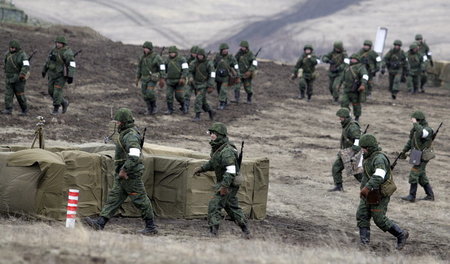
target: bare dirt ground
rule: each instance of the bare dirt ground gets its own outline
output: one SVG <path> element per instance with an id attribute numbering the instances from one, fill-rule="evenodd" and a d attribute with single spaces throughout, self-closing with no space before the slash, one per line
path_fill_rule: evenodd
<path id="1" fill-rule="evenodd" d="M 140 219 L 113 219 L 104 232 L 91 232 L 82 227 L 67 231 L 60 222 L 45 222 L 10 216 L 0 217 L 0 263 L 119 263 L 124 261 L 170 263 L 227 263 L 236 255 L 241 263 L 394 263 L 399 262 L 446 263 L 450 258 L 450 200 L 448 180 L 450 149 L 447 125 L 450 121 L 448 110 L 450 91 L 441 88 L 427 87 L 425 94 L 408 95 L 404 86 L 396 101 L 392 101 L 386 87 L 386 75 L 379 78 L 373 95 L 363 107 L 362 125 L 371 124 L 369 132 L 374 134 L 392 161 L 406 142 L 411 126 L 409 115 L 415 109 L 424 110 L 433 129 L 443 120 L 444 125 L 435 144 L 436 158 L 429 163 L 427 171 L 436 195 L 436 202 L 419 201 L 413 204 L 402 202 L 399 197 L 407 194 L 409 165 L 401 160 L 393 173 L 399 190 L 391 197 L 388 216 L 410 232 L 410 238 L 403 251 L 397 252 L 394 247 L 395 240 L 390 234 L 382 232 L 373 225 L 371 246 L 366 250 L 359 250 L 355 214 L 358 203 L 359 185 L 353 178 L 345 178 L 344 183 L 345 193 L 330 193 L 326 190 L 332 186 L 331 167 L 339 147 L 340 125 L 335 113 L 340 106 L 332 104 L 325 69 L 319 68 L 320 75 L 315 84 L 314 96 L 311 102 L 294 99 L 297 94 L 297 82 L 288 80 L 292 67 L 262 61 L 254 84 L 255 104 L 232 104 L 227 110 L 218 112 L 216 120 L 227 123 L 231 141 L 246 140 L 246 157 L 269 157 L 271 164 L 268 215 L 264 221 L 250 221 L 253 238 L 248 241 L 242 239 L 236 226 L 227 220 L 221 227 L 220 239 L 209 238 L 206 234 L 206 220 L 188 220 L 156 219 L 161 234 L 156 237 L 144 237 L 134 234 L 144 225 Z M 44 130 L 49 144 L 100 142 L 106 134 L 111 110 L 126 106 L 135 111 L 138 126 L 148 126 L 146 142 L 187 148 L 209 153 L 209 143 L 205 132 L 211 123 L 203 113 L 203 122 L 192 123 L 193 112 L 185 116 L 178 112 L 170 117 L 160 114 L 153 116 L 138 114 L 145 109 L 139 90 L 133 86 L 134 72 L 142 48 L 110 41 L 88 29 L 67 27 L 37 28 L 1 25 L 0 47 L 6 47 L 10 37 L 19 38 L 28 52 L 32 46 L 40 50 L 32 62 L 32 75 L 27 84 L 27 94 L 30 105 L 30 115 L 26 117 L 16 116 L 19 109 L 16 102 L 14 116 L 1 116 L 0 144 L 31 144 L 36 121 L 35 116 L 42 115 L 48 120 Z M 84 49 L 77 59 L 78 71 L 74 83 L 65 89 L 71 104 L 67 113 L 52 120 L 50 113 L 52 107 L 45 80 L 40 77 L 40 71 L 55 34 L 66 33 L 74 50 Z M 165 110 L 164 91 L 159 89 L 158 104 L 161 112 Z M 217 106 L 217 96 L 215 92 L 208 97 L 212 106 Z M 424 194 L 421 188 L 417 193 L 420 199 Z"/>

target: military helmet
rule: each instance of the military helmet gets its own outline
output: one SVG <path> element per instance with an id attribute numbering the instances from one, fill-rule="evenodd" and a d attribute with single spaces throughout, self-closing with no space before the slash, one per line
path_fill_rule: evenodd
<path id="1" fill-rule="evenodd" d="M 355 59 L 359 61 L 361 60 L 361 56 L 359 54 L 355 53 L 350 56 L 351 59 Z"/>
<path id="2" fill-rule="evenodd" d="M 192 46 L 190 50 L 190 53 L 192 53 L 196 54 L 199 47 L 197 46 Z"/>
<path id="3" fill-rule="evenodd" d="M 343 50 L 343 42 L 341 41 L 337 41 L 335 42 L 334 42 L 333 46 L 336 50 L 337 49 Z"/>
<path id="4" fill-rule="evenodd" d="M 208 130 L 208 131 L 225 136 L 227 136 L 227 130 L 226 125 L 220 122 L 215 122 Z"/>
<path id="5" fill-rule="evenodd" d="M 373 44 L 371 40 L 365 40 L 363 44 L 363 45 L 372 46 Z"/>
<path id="6" fill-rule="evenodd" d="M 227 43 L 221 43 L 219 47 L 219 50 L 228 49 L 229 49 L 229 47 Z"/>
<path id="7" fill-rule="evenodd" d="M 126 108 L 121 108 L 117 110 L 114 117 L 114 120 L 124 123 L 133 123 L 134 121 L 132 113 L 130 109 Z"/>
<path id="8" fill-rule="evenodd" d="M 423 38 L 422 34 L 416 34 L 415 36 L 415 40 L 423 40 Z"/>
<path id="9" fill-rule="evenodd" d="M 169 53 L 178 53 L 178 50 L 176 46 L 170 46 L 168 50 Z"/>
<path id="10" fill-rule="evenodd" d="M 152 42 L 148 41 L 145 41 L 142 47 L 145 48 L 149 48 L 147 49 L 153 50 L 153 46 Z"/>
<path id="11" fill-rule="evenodd" d="M 375 137 L 371 134 L 364 134 L 360 139 L 359 143 L 360 147 L 365 148 L 374 147 L 378 147 L 378 143 Z"/>
<path id="12" fill-rule="evenodd" d="M 340 109 L 336 112 L 336 116 L 345 118 L 349 118 L 350 116 L 350 111 L 346 108 L 342 108 Z"/>
<path id="13" fill-rule="evenodd" d="M 240 42 L 240 47 L 246 47 L 248 49 L 249 48 L 249 44 L 248 41 L 243 40 L 243 41 Z"/>
<path id="14" fill-rule="evenodd" d="M 55 42 L 66 44 L 67 44 L 67 42 L 64 36 L 57 36 L 55 40 Z"/>
<path id="15" fill-rule="evenodd" d="M 393 44 L 394 45 L 402 46 L 402 41 L 400 40 L 395 40 Z"/>
<path id="16" fill-rule="evenodd" d="M 313 50 L 313 46 L 311 44 L 307 44 L 305 45 L 303 50 L 310 49 L 312 51 Z"/>
<path id="17" fill-rule="evenodd" d="M 11 40 L 9 43 L 9 47 L 11 48 L 20 49 L 20 45 L 19 41 L 15 40 Z"/>
<path id="18" fill-rule="evenodd" d="M 411 116 L 411 117 L 416 119 L 417 120 L 424 120 L 426 119 L 424 113 L 421 111 L 416 111 L 412 113 Z"/>
<path id="19" fill-rule="evenodd" d="M 201 55 L 206 56 L 205 50 L 202 48 L 198 48 L 197 51 L 197 55 Z"/>
<path id="20" fill-rule="evenodd" d="M 413 43 L 408 47 L 412 50 L 418 48 L 418 47 L 417 43 Z"/>

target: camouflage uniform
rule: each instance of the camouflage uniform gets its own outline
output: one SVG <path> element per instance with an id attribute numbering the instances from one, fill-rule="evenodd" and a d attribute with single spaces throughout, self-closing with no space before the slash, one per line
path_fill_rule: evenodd
<path id="1" fill-rule="evenodd" d="M 258 63 L 255 57 L 249 48 L 249 43 L 246 41 L 241 41 L 240 45 L 240 49 L 235 56 L 238 63 L 239 72 L 241 77 L 241 81 L 245 90 L 247 94 L 247 104 L 252 102 L 253 89 L 252 88 L 252 81 L 254 73 L 257 69 Z M 240 85 L 235 86 L 235 95 L 236 101 L 239 101 L 240 93 Z"/>
<path id="2" fill-rule="evenodd" d="M 391 180 L 391 172 L 389 159 L 380 149 L 374 135 L 366 134 L 360 138 L 360 145 L 364 152 L 364 157 L 363 166 L 364 170 L 361 182 L 360 202 L 356 213 L 357 225 L 360 230 L 360 237 L 361 243 L 365 245 L 370 242 L 370 219 L 372 218 L 378 227 L 385 232 L 387 231 L 397 238 L 397 249 L 403 249 L 409 234 L 406 230 L 402 230 L 399 226 L 391 221 L 386 215 L 390 199 L 390 195 L 381 194 L 380 201 L 373 203 L 369 202 L 368 198 L 371 192 L 381 192 L 381 186 Z"/>
<path id="3" fill-rule="evenodd" d="M 219 48 L 219 52 L 214 59 L 214 66 L 216 69 L 216 79 L 215 79 L 219 96 L 219 104 L 218 109 L 223 110 L 228 103 L 228 87 L 233 85 L 236 79 L 239 78 L 239 67 L 237 63 L 236 59 L 233 55 L 228 53 L 229 46 L 225 43 L 222 43 Z"/>
<path id="4" fill-rule="evenodd" d="M 418 121 L 413 124 L 413 128 L 411 129 L 408 142 L 405 145 L 401 154 L 401 158 L 407 158 L 405 153 L 410 150 L 414 149 L 422 151 L 431 147 L 433 139 L 433 130 L 429 127 L 424 114 L 420 111 L 416 111 L 410 116 Z M 408 196 L 401 198 L 411 202 L 415 202 L 417 188 L 419 183 L 424 189 L 426 194 L 425 200 L 434 200 L 434 195 L 433 191 L 426 174 L 426 168 L 428 161 L 423 160 L 423 157 L 419 165 L 414 165 L 411 170 L 409 175 L 410 191 Z"/>
<path id="5" fill-rule="evenodd" d="M 380 68 L 381 62 L 381 57 L 375 51 L 371 49 L 372 47 L 372 41 L 368 40 L 365 40 L 363 44 L 365 46 L 356 53 L 361 57 L 361 63 L 365 66 L 369 76 L 368 85 L 367 95 L 371 95 L 371 94 L 373 87 L 373 79 Z"/>
<path id="6" fill-rule="evenodd" d="M 424 92 L 424 86 L 426 83 L 428 79 L 426 70 L 431 66 L 432 68 L 433 64 L 432 53 L 430 50 L 429 46 L 423 41 L 423 37 L 421 34 L 417 34 L 415 37 L 416 42 L 419 48 L 419 53 L 422 55 L 424 63 L 424 70 L 421 75 L 420 88 L 420 92 Z"/>
<path id="7" fill-rule="evenodd" d="M 407 85 L 410 93 L 417 93 L 419 89 L 421 86 L 421 79 L 422 75 L 425 70 L 425 64 L 423 60 L 423 56 L 418 52 L 418 48 L 417 44 L 414 43 L 410 45 L 410 49 L 407 53 L 407 59 L 409 63 L 410 67 L 409 76 L 408 74 L 407 81 Z"/>
<path id="8" fill-rule="evenodd" d="M 240 226 L 244 233 L 249 234 L 246 223 L 247 221 L 242 210 L 239 206 L 239 202 L 237 196 L 236 196 L 239 189 L 239 185 L 235 183 L 235 176 L 239 173 L 238 154 L 236 148 L 228 139 L 227 134 L 227 130 L 224 124 L 220 123 L 214 123 L 209 131 L 217 136 L 216 140 L 211 140 L 210 144 L 212 148 L 211 153 L 211 159 L 205 164 L 198 169 L 196 169 L 196 174 L 209 171 L 214 171 L 216 175 L 217 181 L 215 188 L 215 192 L 213 197 L 210 201 L 208 207 L 208 224 L 212 233 L 216 236 L 220 222 L 223 218 L 220 210 L 224 209 L 233 221 Z M 220 192 L 223 189 L 227 191 L 224 193 Z"/>
<path id="9" fill-rule="evenodd" d="M 151 50 L 147 53 L 144 53 L 139 60 L 138 65 L 136 76 L 136 83 L 137 85 L 140 79 L 141 83 L 141 91 L 144 99 L 147 105 L 148 114 L 154 114 L 157 112 L 156 99 L 156 88 L 157 82 L 164 78 L 165 78 L 166 67 L 162 59 L 158 54 L 153 51 L 153 43 L 146 41 L 143 45 L 143 49 L 147 49 Z"/>
<path id="10" fill-rule="evenodd" d="M 344 107 L 350 109 L 349 104 L 352 103 L 354 116 L 357 122 L 362 113 L 362 108 L 361 103 L 365 102 L 365 87 L 367 87 L 367 82 L 369 79 L 367 71 L 364 65 L 360 63 L 360 58 L 357 54 L 353 54 L 351 58 L 353 62 L 345 68 L 342 72 L 341 77 L 339 77 L 339 86 L 343 85 L 343 92 L 341 102 L 341 107 Z"/>
<path id="11" fill-rule="evenodd" d="M 175 97 L 180 105 L 180 109 L 184 114 L 188 113 L 184 103 L 184 88 L 186 84 L 189 72 L 189 66 L 186 60 L 182 55 L 178 55 L 178 50 L 174 45 L 169 48 L 169 57 L 166 63 L 167 74 L 166 89 L 167 106 L 168 108 L 167 114 L 173 114 L 173 104 L 174 100 L 173 95 L 175 92 Z M 177 54 L 173 57 L 171 57 L 170 54 Z"/>
<path id="12" fill-rule="evenodd" d="M 405 52 L 401 48 L 402 42 L 399 40 L 394 40 L 394 48 L 390 49 L 383 59 L 382 70 L 382 75 L 385 71 L 386 66 L 389 72 L 389 90 L 391 93 L 392 99 L 396 100 L 396 96 L 399 91 L 400 81 L 401 83 L 402 76 L 409 76 L 409 64 Z"/>
<path id="13" fill-rule="evenodd" d="M 197 92 L 195 103 L 195 111 L 196 115 L 193 121 L 199 121 L 200 119 L 201 110 L 208 112 L 211 120 L 213 119 L 214 112 L 211 109 L 207 101 L 206 94 L 207 92 L 211 92 L 214 86 L 214 82 L 216 75 L 216 73 L 212 62 L 207 59 L 204 49 L 199 48 L 197 51 L 197 59 L 195 60 L 189 65 L 190 77 L 189 79 L 194 83 L 195 88 Z"/>
<path id="14" fill-rule="evenodd" d="M 69 101 L 63 97 L 63 90 L 65 83 L 72 84 L 76 68 L 76 63 L 74 59 L 74 53 L 67 44 L 66 39 L 62 36 L 58 36 L 55 41 L 56 45 L 59 43 L 64 45 L 60 48 L 56 46 L 55 48 L 51 50 L 42 71 L 42 75 L 44 78 L 47 73 L 48 75 L 48 91 L 49 95 L 53 98 L 53 103 L 54 109 L 52 114 L 58 114 L 59 108 L 62 104 L 62 113 L 65 113 L 69 104 Z"/>
<path id="15" fill-rule="evenodd" d="M 157 232 L 153 221 L 154 217 L 153 210 L 150 200 L 147 195 L 142 179 L 144 168 L 143 162 L 141 156 L 141 148 L 142 138 L 134 123 L 131 111 L 126 108 L 121 108 L 116 113 L 114 119 L 120 122 L 118 127 L 119 137 L 116 145 L 115 158 L 115 176 L 113 186 L 108 195 L 107 200 L 100 214 L 99 218 L 95 220 L 90 218 L 86 218 L 86 223 L 95 229 L 103 229 L 107 221 L 113 217 L 115 213 L 128 196 L 132 202 L 141 212 L 142 217 L 147 225 L 141 233 L 148 234 Z M 120 174 L 126 172 L 126 178 Z"/>
<path id="16" fill-rule="evenodd" d="M 187 84 L 185 88 L 185 93 L 184 98 L 186 110 L 188 113 L 190 106 L 190 102 L 191 96 L 193 91 L 195 91 L 195 87 L 193 82 L 188 82 L 188 86 Z M 196 59 L 198 46 L 194 46 L 190 49 L 190 53 L 189 57 L 186 57 L 186 60 L 189 65 Z"/>
<path id="17" fill-rule="evenodd" d="M 5 80 L 5 110 L 1 113 L 6 114 L 12 114 L 14 94 L 15 95 L 20 106 L 22 111 L 21 115 L 26 115 L 28 110 L 27 104 L 27 100 L 25 96 L 25 91 L 26 77 L 29 73 L 30 64 L 28 58 L 27 54 L 21 49 L 20 44 L 17 40 L 12 40 L 9 44 L 9 51 L 6 55 L 4 60 Z"/>
<path id="18" fill-rule="evenodd" d="M 322 62 L 330 64 L 328 76 L 329 76 L 329 90 L 335 102 L 338 102 L 339 96 L 339 86 L 341 74 L 345 68 L 345 64 L 344 60 L 348 57 L 347 53 L 344 49 L 343 44 L 340 40 L 334 43 L 332 51 L 322 57 Z"/>
<path id="19" fill-rule="evenodd" d="M 318 63 L 318 57 L 313 53 L 313 49 L 312 45 L 304 45 L 304 52 L 302 56 L 298 60 L 294 68 L 293 73 L 294 78 L 298 76 L 299 71 L 300 69 L 301 73 L 299 84 L 299 91 L 300 89 L 299 99 L 303 99 L 305 96 L 305 89 L 306 91 L 309 102 L 313 93 L 313 83 L 315 79 L 315 67 Z"/>
<path id="20" fill-rule="evenodd" d="M 354 151 L 356 153 L 360 151 L 359 143 L 359 139 L 361 135 L 360 126 L 358 122 L 353 121 L 347 108 L 343 108 L 337 111 L 336 116 L 344 119 L 341 120 L 342 130 L 340 145 L 340 149 L 352 148 Z M 328 191 L 343 191 L 342 178 L 342 172 L 344 169 L 344 164 L 341 158 L 338 154 L 336 159 L 332 167 L 332 174 L 335 186 L 334 188 Z M 360 175 L 355 175 L 355 178 L 359 179 Z"/>

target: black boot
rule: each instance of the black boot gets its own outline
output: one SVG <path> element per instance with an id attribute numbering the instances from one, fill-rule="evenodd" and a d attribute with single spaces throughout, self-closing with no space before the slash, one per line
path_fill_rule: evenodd
<path id="1" fill-rule="evenodd" d="M 1 114 L 10 115 L 12 114 L 12 108 L 7 108 L 1 112 L 3 113 Z"/>
<path id="2" fill-rule="evenodd" d="M 252 104 L 252 93 L 248 93 L 250 94 L 247 94 L 247 104 Z"/>
<path id="3" fill-rule="evenodd" d="M 224 110 L 225 106 L 225 102 L 219 102 L 219 105 L 217 109 L 220 110 Z"/>
<path id="4" fill-rule="evenodd" d="M 153 111 L 152 106 L 152 105 L 151 101 L 147 100 L 145 100 L 147 106 L 147 110 L 146 114 L 149 115 L 151 115 Z"/>
<path id="5" fill-rule="evenodd" d="M 418 184 L 416 183 L 414 184 L 410 184 L 410 188 L 409 195 L 405 196 L 406 197 L 401 197 L 402 200 L 405 200 L 411 202 L 415 202 L 416 195 Z"/>
<path id="6" fill-rule="evenodd" d="M 239 102 L 240 96 L 240 91 L 239 90 L 235 90 L 234 93 L 235 97 L 235 101 L 238 105 Z"/>
<path id="7" fill-rule="evenodd" d="M 208 111 L 208 112 L 210 120 L 214 120 L 215 112 L 211 110 Z"/>
<path id="8" fill-rule="evenodd" d="M 144 219 L 145 223 L 145 228 L 139 232 L 144 235 L 150 235 L 157 234 L 158 232 L 155 225 L 154 224 L 154 220 L 152 219 Z"/>
<path id="9" fill-rule="evenodd" d="M 311 100 L 311 95 L 309 93 L 307 96 L 307 101 L 310 102 Z"/>
<path id="10" fill-rule="evenodd" d="M 343 187 L 342 183 L 338 183 L 340 184 L 336 184 L 334 188 L 327 190 L 330 192 L 340 191 L 344 191 L 343 188 Z"/>
<path id="11" fill-rule="evenodd" d="M 21 113 L 18 114 L 21 116 L 26 116 L 28 113 L 28 109 L 25 105 L 25 107 L 21 107 L 21 111 L 22 109 Z"/>
<path id="12" fill-rule="evenodd" d="M 59 109 L 60 105 L 54 105 L 54 108 L 51 114 L 54 115 L 60 114 L 59 113 Z"/>
<path id="13" fill-rule="evenodd" d="M 67 109 L 69 105 L 69 101 L 67 99 L 63 99 L 62 104 L 62 113 L 66 113 L 67 111 Z"/>
<path id="14" fill-rule="evenodd" d="M 366 227 L 360 227 L 359 229 L 360 239 L 360 243 L 363 245 L 368 245 L 370 242 L 370 228 Z"/>
<path id="15" fill-rule="evenodd" d="M 393 100 L 396 100 L 396 94 L 394 93 L 392 93 L 391 96 Z"/>
<path id="16" fill-rule="evenodd" d="M 173 103 L 167 103 L 167 111 L 165 113 L 166 115 L 170 115 L 173 114 Z"/>
<path id="17" fill-rule="evenodd" d="M 356 116 L 355 118 L 355 122 L 356 120 L 358 123 L 359 119 L 359 116 Z"/>
<path id="18" fill-rule="evenodd" d="M 304 91 L 300 91 L 299 95 L 298 95 L 297 99 L 300 99 L 301 100 L 305 98 L 305 96 Z"/>
<path id="19" fill-rule="evenodd" d="M 393 224 L 393 226 L 387 231 L 397 238 L 397 242 L 396 249 L 400 250 L 404 247 L 409 236 L 409 235 L 408 231 L 404 230 L 401 229 L 397 224 Z"/>
<path id="20" fill-rule="evenodd" d="M 424 186 L 423 187 L 425 191 L 426 195 L 422 200 L 434 201 L 435 200 L 433 191 L 431 185 L 429 183 Z"/>
<path id="21" fill-rule="evenodd" d="M 210 234 L 214 236 L 218 236 L 219 225 L 214 225 L 209 227 L 210 231 Z"/>
<path id="22" fill-rule="evenodd" d="M 251 234 L 249 230 L 247 225 L 244 223 L 245 224 L 240 224 L 239 226 L 241 229 L 245 237 L 245 238 L 249 239 L 250 238 L 250 234 Z"/>
<path id="23" fill-rule="evenodd" d="M 156 101 L 152 101 L 151 104 L 152 110 L 151 115 L 155 115 L 157 112 L 157 108 Z"/>
<path id="24" fill-rule="evenodd" d="M 197 122 L 201 120 L 200 118 L 200 114 L 202 113 L 198 112 L 195 114 L 195 116 L 193 120 L 195 122 Z"/>
<path id="25" fill-rule="evenodd" d="M 101 216 L 96 219 L 95 219 L 88 217 L 84 218 L 84 222 L 93 229 L 96 230 L 103 230 L 104 228 L 104 227 L 109 220 L 109 219 L 102 216 Z"/>
<path id="26" fill-rule="evenodd" d="M 189 112 L 190 104 L 190 100 L 186 100 L 184 102 L 185 106 L 184 106 L 187 114 Z"/>

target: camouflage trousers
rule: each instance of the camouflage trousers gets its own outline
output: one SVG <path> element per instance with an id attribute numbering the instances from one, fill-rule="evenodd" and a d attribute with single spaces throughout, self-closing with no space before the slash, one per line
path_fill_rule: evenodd
<path id="1" fill-rule="evenodd" d="M 185 89 L 184 86 L 179 85 L 178 82 L 180 80 L 176 79 L 178 80 L 167 80 L 166 85 L 166 99 L 167 103 L 172 104 L 174 103 L 174 95 L 175 93 L 175 98 L 182 106 L 184 102 Z"/>
<path id="2" fill-rule="evenodd" d="M 197 91 L 197 95 L 195 101 L 195 111 L 196 113 L 200 113 L 202 110 L 206 112 L 209 112 L 211 109 L 207 101 L 207 85 L 205 84 L 198 84 L 197 86 L 196 84 Z"/>
<path id="3" fill-rule="evenodd" d="M 111 190 L 108 195 L 106 203 L 99 215 L 109 219 L 112 218 L 117 210 L 129 196 L 132 202 L 140 211 L 143 219 L 154 219 L 153 209 L 150 200 L 147 195 L 144 185 L 140 176 L 135 178 L 123 179 L 119 179 L 117 173 Z"/>
<path id="4" fill-rule="evenodd" d="M 13 101 L 15 95 L 20 106 L 22 111 L 26 111 L 27 109 L 27 100 L 25 94 L 25 87 L 26 81 L 22 81 L 18 81 L 13 83 L 10 83 L 6 82 L 5 89 L 5 96 L 4 100 L 5 102 L 5 109 L 12 109 L 13 107 Z"/>
<path id="5" fill-rule="evenodd" d="M 339 96 L 339 86 L 341 78 L 339 75 L 339 73 L 335 74 L 329 73 L 329 90 L 334 100 L 338 100 Z"/>
<path id="6" fill-rule="evenodd" d="M 63 89 L 65 85 L 66 81 L 66 77 L 62 76 L 54 79 L 49 79 L 48 82 L 48 92 L 51 97 L 52 97 L 54 106 L 58 106 L 61 105 L 64 100 L 63 93 Z"/>
<path id="7" fill-rule="evenodd" d="M 417 74 L 411 75 L 407 77 L 407 85 L 409 92 L 415 93 L 419 91 L 419 88 L 421 88 L 421 74 L 419 73 Z"/>
<path id="8" fill-rule="evenodd" d="M 210 226 L 219 225 L 222 219 L 224 218 L 221 212 L 223 208 L 233 221 L 239 225 L 246 223 L 246 219 L 241 208 L 240 209 L 238 199 L 236 196 L 240 186 L 231 187 L 230 185 L 229 189 L 229 193 L 227 195 L 221 196 L 219 192 L 215 193 L 213 198 L 210 201 L 208 207 L 208 225 Z"/>
<path id="9" fill-rule="evenodd" d="M 409 183 L 412 184 L 419 184 L 422 186 L 429 184 L 429 181 L 426 174 L 426 168 L 428 161 L 423 161 L 419 164 L 421 165 L 416 165 L 412 167 L 410 172 L 409 179 Z"/>
<path id="10" fill-rule="evenodd" d="M 229 86 L 228 82 L 216 82 L 217 88 L 219 95 L 219 101 L 222 102 L 228 102 L 228 88 Z"/>
<path id="11" fill-rule="evenodd" d="M 344 169 L 344 165 L 341 158 L 338 155 L 335 161 L 332 166 L 332 172 L 333 180 L 335 185 L 342 184 L 343 180 L 342 179 L 342 172 Z"/>
<path id="12" fill-rule="evenodd" d="M 361 116 L 362 112 L 361 97 L 360 92 L 345 92 L 342 94 L 341 103 L 341 107 L 350 109 L 350 103 L 352 103 L 353 111 L 355 118 Z"/>
<path id="13" fill-rule="evenodd" d="M 402 73 L 401 71 L 397 73 L 395 73 L 389 72 L 389 91 L 394 95 L 398 93 L 400 89 L 401 79 Z"/>
<path id="14" fill-rule="evenodd" d="M 303 77 L 301 77 L 299 81 L 299 89 L 302 94 L 306 92 L 307 95 L 310 96 L 313 94 L 313 86 L 314 80 L 313 78 L 309 79 L 307 79 Z"/>
<path id="15" fill-rule="evenodd" d="M 243 86 L 246 93 L 249 94 L 253 94 L 252 83 L 252 77 L 246 79 L 242 78 L 241 77 L 241 82 Z M 235 85 L 235 91 L 240 91 L 241 84 L 240 86 L 240 84 L 236 84 L 238 85 Z"/>
<path id="16" fill-rule="evenodd" d="M 360 202 L 357 211 L 356 215 L 357 225 L 360 228 L 370 228 L 370 219 L 373 218 L 374 222 L 379 228 L 385 232 L 392 227 L 393 223 L 386 215 L 387 210 L 390 199 L 389 195 L 388 197 L 382 197 L 380 203 L 377 205 L 367 205 L 365 198 L 360 198 Z"/>
<path id="17" fill-rule="evenodd" d="M 369 73 L 369 79 L 367 83 L 367 91 L 368 95 L 371 95 L 374 85 L 374 80 L 373 80 L 375 76 L 375 73 Z"/>
<path id="18" fill-rule="evenodd" d="M 189 84 L 185 86 L 184 99 L 186 101 L 190 101 L 191 97 L 193 92 L 195 92 L 195 88 L 194 84 L 190 83 Z"/>
<path id="19" fill-rule="evenodd" d="M 153 81 L 149 80 L 142 80 L 141 78 L 141 89 L 142 95 L 144 100 L 147 101 L 153 102 L 156 101 L 156 87 L 157 83 Z"/>

